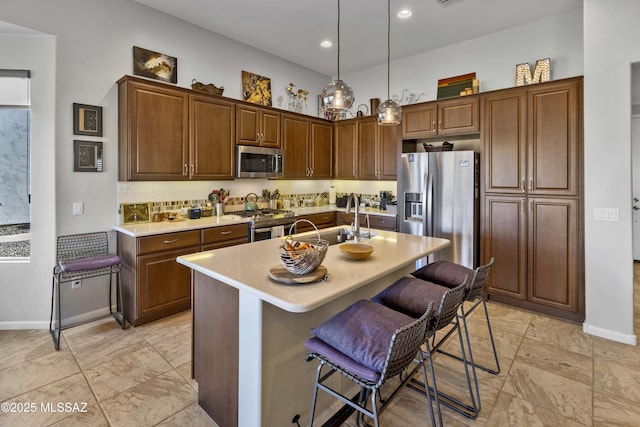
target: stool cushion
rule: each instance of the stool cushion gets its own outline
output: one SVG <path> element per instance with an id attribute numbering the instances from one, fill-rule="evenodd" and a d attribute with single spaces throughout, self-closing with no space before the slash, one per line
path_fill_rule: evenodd
<path id="1" fill-rule="evenodd" d="M 468 276 L 470 281 L 473 277 L 474 271 L 464 266 L 446 261 L 438 261 L 427 265 L 411 273 L 416 278 L 432 282 L 449 288 L 453 288 L 461 284 L 465 280 L 465 276 Z"/>
<path id="2" fill-rule="evenodd" d="M 395 331 L 413 322 L 412 318 L 379 304 L 366 300 L 360 300 L 334 316 L 319 326 L 310 331 L 318 338 L 327 344 L 360 364 L 377 372 L 381 372 L 384 366 L 392 337 Z"/>
<path id="3" fill-rule="evenodd" d="M 362 379 L 376 383 L 380 378 L 381 374 L 382 373 L 371 369 L 357 362 L 316 337 L 312 337 L 305 342 L 305 346 L 311 353 L 315 353 L 330 361 L 336 365 Z"/>
<path id="4" fill-rule="evenodd" d="M 66 273 L 71 272 L 86 271 L 97 270 L 114 266 L 120 264 L 120 258 L 114 254 L 104 254 L 106 255 L 101 255 L 64 261 L 59 261 L 59 265 L 62 271 Z"/>
<path id="5" fill-rule="evenodd" d="M 372 298 L 372 301 L 382 304 L 390 308 L 401 312 L 411 317 L 418 318 L 424 314 L 430 302 L 434 302 L 434 313 L 439 309 L 442 296 L 450 289 L 428 281 L 404 276 Z"/>

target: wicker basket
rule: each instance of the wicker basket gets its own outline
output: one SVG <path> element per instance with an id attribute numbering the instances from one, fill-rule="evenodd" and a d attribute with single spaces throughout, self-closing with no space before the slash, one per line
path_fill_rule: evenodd
<path id="1" fill-rule="evenodd" d="M 193 78 L 192 85 L 192 89 L 197 91 L 204 92 L 209 94 L 218 95 L 222 96 L 224 89 L 224 87 L 217 87 L 213 84 L 208 84 L 206 85 L 197 81 Z"/>
<path id="2" fill-rule="evenodd" d="M 294 241 L 290 233 L 286 238 L 284 244 L 280 246 L 280 258 L 283 265 L 289 272 L 298 275 L 303 275 L 311 273 L 319 267 L 326 255 L 329 245 L 328 241 L 321 239 L 317 227 L 310 221 L 304 219 L 296 221 L 293 225 L 303 221 L 312 225 L 317 234 L 317 238 L 298 238 Z M 292 225 L 290 232 L 293 228 Z"/>
<path id="3" fill-rule="evenodd" d="M 426 152 L 435 152 L 448 151 L 452 151 L 454 146 L 454 144 L 445 141 L 442 145 L 436 146 L 430 144 L 424 143 L 423 142 L 423 146 Z"/>

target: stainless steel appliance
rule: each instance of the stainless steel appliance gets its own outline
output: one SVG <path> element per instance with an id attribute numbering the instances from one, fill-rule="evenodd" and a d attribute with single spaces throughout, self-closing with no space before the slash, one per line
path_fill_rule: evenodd
<path id="1" fill-rule="evenodd" d="M 238 145 L 236 148 L 236 178 L 275 178 L 282 177 L 283 173 L 283 150 L 274 148 L 270 148 Z"/>
<path id="2" fill-rule="evenodd" d="M 479 154 L 472 151 L 446 151 L 438 152 L 402 153 L 401 164 L 398 176 L 398 207 L 399 231 L 404 233 L 444 238 L 450 240 L 450 246 L 437 252 L 430 257 L 430 261 L 446 260 L 473 268 L 477 267 L 479 262 Z"/>
<path id="3" fill-rule="evenodd" d="M 269 239 L 273 237 L 274 227 L 284 226 L 284 234 L 288 234 L 291 225 L 296 221 L 295 216 L 295 212 L 286 210 L 262 209 L 247 211 L 233 212 L 232 214 L 252 219 L 250 231 L 250 241 L 252 242 Z M 295 228 L 292 232 L 295 233 Z"/>

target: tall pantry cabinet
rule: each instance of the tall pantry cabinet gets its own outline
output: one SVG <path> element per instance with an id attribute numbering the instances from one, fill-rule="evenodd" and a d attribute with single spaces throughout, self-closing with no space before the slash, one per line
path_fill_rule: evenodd
<path id="1" fill-rule="evenodd" d="M 582 219 L 582 78 L 578 77 L 488 93 L 483 98 L 484 187 L 483 256 L 485 263 L 493 256 L 496 260 L 488 286 L 488 298 L 577 321 L 584 320 L 583 252 Z"/>

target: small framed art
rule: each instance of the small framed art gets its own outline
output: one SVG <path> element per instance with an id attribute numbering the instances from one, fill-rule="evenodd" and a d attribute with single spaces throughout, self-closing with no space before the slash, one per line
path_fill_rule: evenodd
<path id="1" fill-rule="evenodd" d="M 74 135 L 82 135 L 99 137 L 103 136 L 102 127 L 102 107 L 75 103 L 73 105 L 73 115 Z"/>
<path id="2" fill-rule="evenodd" d="M 74 140 L 74 172 L 103 172 L 103 167 L 102 142 Z"/>

